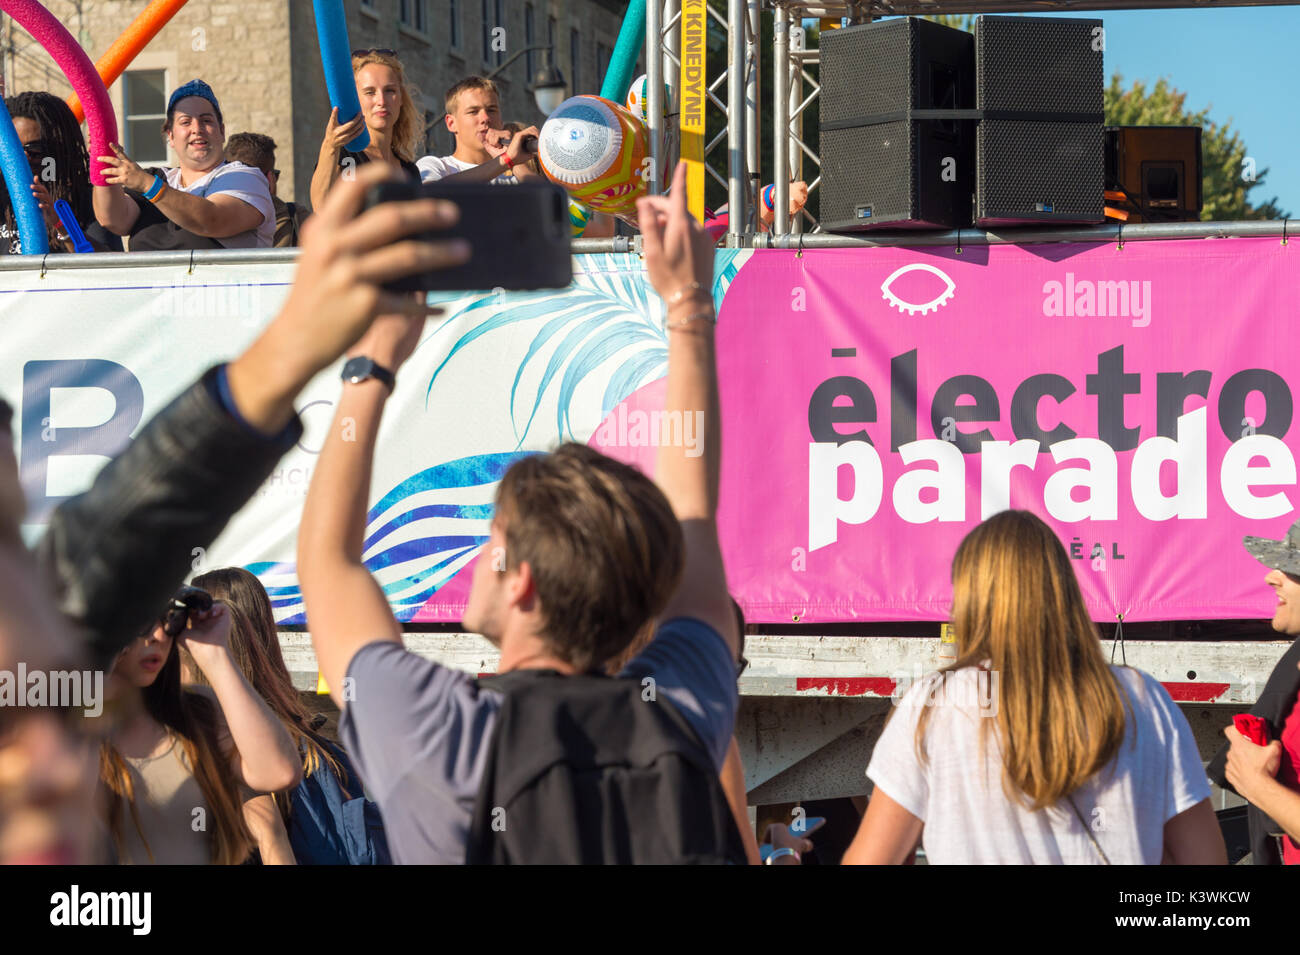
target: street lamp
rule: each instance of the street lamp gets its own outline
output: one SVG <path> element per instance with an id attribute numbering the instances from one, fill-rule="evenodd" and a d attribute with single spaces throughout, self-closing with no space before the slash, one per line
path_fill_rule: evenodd
<path id="1" fill-rule="evenodd" d="M 545 51 L 543 67 L 535 74 L 533 84 L 529 89 L 533 93 L 538 110 L 548 117 L 567 97 L 567 84 L 561 72 L 553 64 L 552 59 L 553 49 L 546 45 L 536 45 L 519 50 L 499 66 L 487 74 L 485 78 L 492 79 L 504 70 L 520 57 L 530 52 Z"/>

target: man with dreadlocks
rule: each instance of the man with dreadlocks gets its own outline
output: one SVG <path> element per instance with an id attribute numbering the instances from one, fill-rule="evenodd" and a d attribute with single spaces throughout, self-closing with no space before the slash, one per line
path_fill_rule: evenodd
<path id="1" fill-rule="evenodd" d="M 54 210 L 54 202 L 61 199 L 69 204 L 86 237 L 96 251 L 122 251 L 121 240 L 98 224 L 94 216 L 87 150 L 80 126 L 71 110 L 62 99 L 44 91 L 29 91 L 7 98 L 5 102 L 33 173 L 32 191 L 42 211 L 48 230 L 50 252 L 74 252 L 74 244 Z M 19 254 L 21 249 L 14 213 L 8 194 L 3 192 L 3 218 L 0 222 L 0 254 Z"/>

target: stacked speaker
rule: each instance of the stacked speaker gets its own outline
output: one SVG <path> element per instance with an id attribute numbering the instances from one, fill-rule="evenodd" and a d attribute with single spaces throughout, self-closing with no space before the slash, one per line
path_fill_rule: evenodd
<path id="1" fill-rule="evenodd" d="M 1104 217 L 1103 100 L 1103 45 L 1101 20 L 979 16 L 973 35 L 912 17 L 823 32 L 821 42 L 822 225 L 828 232 L 859 231 L 874 228 L 945 228 L 1036 223 L 1100 223 Z"/>

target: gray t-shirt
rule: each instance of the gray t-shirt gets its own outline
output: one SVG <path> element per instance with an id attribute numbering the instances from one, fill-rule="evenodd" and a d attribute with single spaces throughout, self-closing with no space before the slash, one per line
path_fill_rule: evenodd
<path id="1" fill-rule="evenodd" d="M 354 655 L 348 670 L 353 695 L 340 718 L 339 733 L 368 791 L 381 810 L 393 859 L 400 864 L 463 864 L 472 816 L 502 698 L 500 693 L 478 687 L 473 677 L 412 654 L 396 643 L 382 641 L 365 646 Z M 738 700 L 735 661 L 721 636 L 707 624 L 687 617 L 666 621 L 648 646 L 619 676 L 639 681 L 653 675 L 657 693 L 674 704 L 696 731 L 720 771 L 732 736 Z"/>

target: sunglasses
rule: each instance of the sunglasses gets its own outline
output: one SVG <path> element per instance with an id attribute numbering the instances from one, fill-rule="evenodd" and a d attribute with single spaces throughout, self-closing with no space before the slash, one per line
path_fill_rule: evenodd
<path id="1" fill-rule="evenodd" d="M 202 589 L 182 585 L 173 596 L 160 618 L 164 632 L 168 637 L 175 638 L 184 630 L 191 614 L 205 612 L 211 609 L 213 602 L 211 595 Z"/>
<path id="2" fill-rule="evenodd" d="M 276 176 L 277 178 L 280 174 L 280 170 L 276 169 L 272 169 L 272 175 Z"/>
<path id="3" fill-rule="evenodd" d="M 372 54 L 377 54 L 395 57 L 397 54 L 395 50 L 386 48 L 372 48 L 370 49 L 355 49 L 350 52 L 353 57 L 363 57 Z"/>

